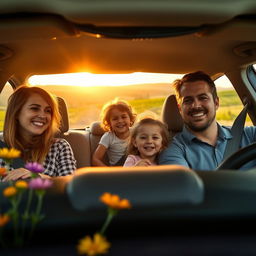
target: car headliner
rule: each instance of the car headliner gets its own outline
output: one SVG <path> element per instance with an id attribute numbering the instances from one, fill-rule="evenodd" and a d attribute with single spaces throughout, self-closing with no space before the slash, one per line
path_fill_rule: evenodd
<path id="1" fill-rule="evenodd" d="M 64 73 L 85 71 L 96 73 L 119 73 L 142 72 L 177 73 L 184 73 L 196 70 L 203 70 L 216 77 L 237 67 L 253 62 L 255 57 L 256 42 L 256 4 L 255 0 L 241 1 L 217 0 L 165 1 L 110 0 L 106 1 L 83 1 L 79 0 L 65 1 L 53 0 L 49 1 L 41 0 L 34 1 L 6 0 L 1 0 L 0 5 L 0 57 L 1 83 L 3 84 L 12 76 L 22 82 L 30 75 L 38 74 Z M 136 36 L 138 32 L 151 28 L 154 33 L 160 27 L 168 30 L 168 37 L 154 38 L 154 34 Z M 130 39 L 109 38 L 104 35 L 105 30 L 112 32 L 117 28 L 129 28 L 123 35 Z M 188 35 L 170 36 L 177 27 L 186 28 Z"/>

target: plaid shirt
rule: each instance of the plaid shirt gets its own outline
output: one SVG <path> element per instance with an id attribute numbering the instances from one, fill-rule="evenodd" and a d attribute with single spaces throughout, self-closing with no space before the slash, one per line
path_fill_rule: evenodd
<path id="1" fill-rule="evenodd" d="M 52 144 L 50 149 L 43 164 L 45 170 L 43 174 L 49 175 L 49 176 L 53 177 L 60 176 L 64 176 L 72 174 L 76 169 L 76 161 L 74 157 L 73 152 L 69 143 L 64 139 L 56 139 L 56 141 Z M 6 164 L 4 160 L 0 158 L 0 166 L 4 168 Z"/>
<path id="2" fill-rule="evenodd" d="M 76 169 L 76 161 L 74 157 L 73 152 L 69 143 L 64 139 L 57 139 L 55 143 L 53 143 L 47 155 L 43 165 L 45 169 L 44 175 L 45 174 L 53 177 L 60 176 L 64 176 L 72 174 Z"/>

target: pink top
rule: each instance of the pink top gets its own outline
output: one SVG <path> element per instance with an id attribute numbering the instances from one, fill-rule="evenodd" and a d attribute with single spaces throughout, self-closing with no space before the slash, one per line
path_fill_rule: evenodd
<path id="1" fill-rule="evenodd" d="M 136 155 L 128 155 L 126 160 L 123 166 L 125 167 L 129 167 L 134 166 L 142 159 L 140 156 Z M 156 164 L 152 164 L 150 165 L 154 165 Z"/>

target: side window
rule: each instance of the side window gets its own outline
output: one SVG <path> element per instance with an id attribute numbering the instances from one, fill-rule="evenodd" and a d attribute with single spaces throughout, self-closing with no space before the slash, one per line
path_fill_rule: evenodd
<path id="1" fill-rule="evenodd" d="M 232 126 L 233 123 L 235 119 L 243 108 L 243 105 L 233 86 L 228 78 L 224 75 L 223 76 L 215 80 L 216 88 L 217 86 L 217 91 L 220 101 L 220 106 L 217 112 L 216 117 L 217 121 L 221 123 L 223 125 Z M 247 114 L 246 122 L 245 126 L 246 124 L 248 126 L 253 125 L 249 116 Z"/>
<path id="2" fill-rule="evenodd" d="M 12 86 L 7 82 L 4 87 L 1 93 L 0 94 L 0 131 L 3 131 L 4 120 L 6 111 L 7 103 L 9 96 L 12 94 L 13 90 Z"/>
<path id="3" fill-rule="evenodd" d="M 248 79 L 250 82 L 250 83 L 256 92 L 256 64 L 252 64 L 254 65 L 250 65 L 247 69 L 247 73 Z"/>

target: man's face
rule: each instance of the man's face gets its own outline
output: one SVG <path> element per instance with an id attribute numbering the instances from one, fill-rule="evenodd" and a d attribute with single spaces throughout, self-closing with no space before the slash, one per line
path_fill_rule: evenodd
<path id="1" fill-rule="evenodd" d="M 182 85 L 180 93 L 181 98 L 179 102 L 179 109 L 185 124 L 191 130 L 197 132 L 206 130 L 215 121 L 216 111 L 219 106 L 219 100 L 218 98 L 214 100 L 211 92 L 210 87 L 205 81 L 197 81 L 193 82 L 187 82 Z"/>

